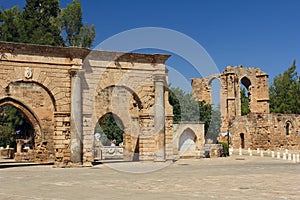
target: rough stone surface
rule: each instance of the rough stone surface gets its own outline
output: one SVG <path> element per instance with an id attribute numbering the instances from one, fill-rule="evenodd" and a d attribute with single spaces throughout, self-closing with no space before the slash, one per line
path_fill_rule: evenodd
<path id="1" fill-rule="evenodd" d="M 107 113 L 112 113 L 120 119 L 124 126 L 124 160 L 172 160 L 174 156 L 173 135 L 173 114 L 172 107 L 168 101 L 168 74 L 164 63 L 170 55 L 106 52 L 108 51 L 93 51 L 81 48 L 68 48 L 1 42 L 0 81 L 0 106 L 9 104 L 22 111 L 32 124 L 34 129 L 34 150 L 29 156 L 39 163 L 46 162 L 55 162 L 57 166 L 73 165 L 77 163 L 89 166 L 94 160 L 94 129 L 99 119 Z M 16 155 L 20 160 L 28 155 L 22 154 Z"/>
<path id="2" fill-rule="evenodd" d="M 256 114 L 252 113 L 244 116 L 237 117 L 234 121 L 230 130 L 231 136 L 231 143 L 234 148 L 244 148 L 257 149 L 257 148 L 265 150 L 282 150 L 286 149 L 293 150 L 300 150 L 300 137 L 299 133 L 300 127 L 300 116 L 291 114 Z"/>
<path id="3" fill-rule="evenodd" d="M 241 116 L 240 85 L 244 85 L 247 89 L 249 93 L 250 101 L 249 107 L 251 112 L 256 113 L 269 113 L 269 108 L 268 79 L 268 75 L 262 71 L 258 68 L 247 68 L 240 66 L 236 67 L 232 66 L 228 66 L 221 74 L 217 74 L 202 78 L 193 78 L 192 81 L 193 95 L 199 100 L 204 100 L 211 105 L 212 101 L 212 97 L 211 94 L 212 90 L 211 85 L 212 80 L 217 79 L 220 81 L 221 88 L 220 93 L 220 108 L 222 120 L 221 128 L 221 132 L 227 132 L 229 125 L 236 117 Z"/>

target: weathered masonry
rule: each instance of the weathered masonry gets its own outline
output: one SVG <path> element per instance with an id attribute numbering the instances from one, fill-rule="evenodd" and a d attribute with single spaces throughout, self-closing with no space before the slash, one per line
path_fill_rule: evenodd
<path id="1" fill-rule="evenodd" d="M 211 105 L 212 101 L 212 95 L 211 97 L 212 90 L 211 83 L 214 79 L 218 79 L 221 85 L 220 96 L 220 108 L 222 120 L 221 128 L 221 132 L 226 132 L 228 129 L 228 127 L 237 116 L 241 116 L 241 111 L 240 90 L 241 84 L 245 86 L 248 90 L 249 102 L 249 108 L 251 112 L 256 113 L 269 113 L 269 105 L 268 82 L 268 75 L 264 72 L 257 68 L 245 68 L 241 66 L 237 67 L 228 66 L 221 74 L 216 74 L 208 77 L 200 78 L 196 78 L 192 79 L 192 85 L 194 96 L 199 100 L 204 100 Z"/>
<path id="2" fill-rule="evenodd" d="M 253 149 L 260 148 L 266 150 L 280 150 L 285 149 L 296 150 L 300 150 L 300 132 L 299 115 L 287 114 L 269 114 L 268 75 L 258 68 L 247 68 L 240 66 L 234 67 L 229 65 L 222 73 L 199 79 L 198 78 L 192 79 L 193 92 L 196 98 L 200 100 L 204 100 L 209 103 L 212 103 L 212 99 L 211 92 L 212 92 L 211 83 L 213 79 L 217 79 L 221 82 L 220 99 L 220 107 L 222 123 L 221 126 L 221 133 L 225 133 L 230 132 L 230 145 L 234 148 L 249 148 Z M 241 86 L 242 84 L 248 91 L 250 114 L 243 116 L 241 114 L 241 98 L 240 94 Z M 227 141 L 228 137 L 223 139 L 221 135 L 218 139 Z"/>
<path id="3" fill-rule="evenodd" d="M 93 51 L 81 48 L 66 48 L 1 42 L 0 81 L 0 106 L 9 105 L 16 107 L 28 118 L 34 130 L 34 143 L 31 160 L 38 162 L 54 162 L 57 166 L 80 164 L 90 166 L 94 159 L 94 132 L 96 124 L 103 115 L 111 113 L 119 118 L 124 126 L 124 133 L 123 138 L 124 160 L 139 160 L 162 161 L 173 159 L 178 155 L 180 134 L 186 134 L 188 127 L 180 133 L 176 133 L 177 140 L 173 138 L 173 113 L 168 101 L 167 83 L 168 79 L 167 71 L 164 63 L 168 59 L 169 55 L 154 54 L 121 53 L 104 51 Z M 194 150 L 200 150 L 203 144 L 203 132 L 195 133 L 195 131 L 203 131 L 203 122 L 188 129 L 189 141 L 192 137 L 196 145 Z M 16 157 L 22 160 L 23 152 L 16 152 Z"/>

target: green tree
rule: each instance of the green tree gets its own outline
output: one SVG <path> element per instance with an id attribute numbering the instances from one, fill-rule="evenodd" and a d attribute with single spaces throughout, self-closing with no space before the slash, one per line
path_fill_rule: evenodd
<path id="1" fill-rule="evenodd" d="M 94 25 L 88 26 L 86 23 L 85 26 L 82 22 L 82 12 L 81 3 L 77 0 L 75 0 L 65 8 L 61 10 L 61 13 L 58 20 L 61 26 L 61 27 L 65 34 L 65 41 L 67 46 L 68 46 L 91 47 L 95 37 L 95 30 Z"/>
<path id="2" fill-rule="evenodd" d="M 242 88 L 240 92 L 241 100 L 241 114 L 242 116 L 244 115 L 248 115 L 246 114 L 250 113 L 249 104 L 249 99 L 247 95 L 246 97 L 246 89 L 244 88 Z"/>
<path id="3" fill-rule="evenodd" d="M 299 100 L 300 96 L 300 80 L 296 70 L 296 61 L 294 60 L 293 64 L 282 74 L 280 74 L 274 78 L 274 80 L 269 90 L 270 102 L 270 111 L 275 113 L 279 113 L 290 114 L 292 113 L 296 114 L 300 114 L 300 104 Z"/>
<path id="4" fill-rule="evenodd" d="M 94 25 L 89 26 L 82 23 L 82 11 L 80 1 L 75 0 L 64 9 L 60 9 L 60 5 L 58 0 L 27 0 L 23 11 L 21 11 L 19 7 L 14 7 L 0 12 L 0 40 L 2 41 L 27 43 L 57 46 L 68 46 L 91 47 L 95 37 L 95 29 Z"/>
<path id="5" fill-rule="evenodd" d="M 4 146 L 7 145 L 14 146 L 15 141 L 16 137 L 18 139 L 28 139 L 33 133 L 33 129 L 31 124 L 28 120 L 24 114 L 14 107 L 13 107 L 9 105 L 5 105 L 5 106 L 0 107 L 0 144 Z M 17 132 L 18 134 L 15 133 Z"/>
<path id="6" fill-rule="evenodd" d="M 19 7 L 17 6 L 15 6 L 11 8 L 4 11 L 1 10 L 0 13 L 0 24 L 1 22 L 0 29 L 0 40 L 2 41 L 19 42 L 19 29 L 21 22 L 20 23 L 22 13 Z"/>
<path id="7" fill-rule="evenodd" d="M 221 124 L 221 117 L 220 108 L 219 106 L 217 107 L 212 109 L 211 112 L 211 118 L 209 126 L 207 132 L 205 136 L 206 140 L 211 140 L 212 143 L 216 143 L 220 132 Z"/>
<path id="8" fill-rule="evenodd" d="M 100 133 L 101 135 L 101 140 L 103 145 L 109 144 L 108 143 L 107 139 L 108 140 L 111 142 L 114 141 L 116 142 L 116 145 L 118 145 L 123 142 L 123 132 L 124 134 L 122 122 L 115 116 L 111 113 L 107 113 L 102 117 L 101 118 L 96 126 L 95 131 L 95 133 Z"/>
<path id="9" fill-rule="evenodd" d="M 198 101 L 193 98 L 191 93 L 186 93 L 182 90 L 179 88 L 169 88 L 169 102 L 173 107 L 173 113 L 174 117 L 173 119 L 175 123 L 182 121 L 189 121 L 187 122 L 196 121 L 201 121 L 205 122 L 206 131 L 210 123 L 211 115 L 211 105 L 205 103 L 205 101 Z"/>
<path id="10" fill-rule="evenodd" d="M 19 42 L 47 45 L 59 46 L 63 46 L 64 42 L 61 33 L 60 27 L 56 24 L 56 19 L 59 15 L 60 11 L 59 2 L 58 0 L 26 0 L 26 4 L 23 12 L 22 13 L 22 17 L 21 24 L 19 28 L 19 33 L 20 37 Z"/>

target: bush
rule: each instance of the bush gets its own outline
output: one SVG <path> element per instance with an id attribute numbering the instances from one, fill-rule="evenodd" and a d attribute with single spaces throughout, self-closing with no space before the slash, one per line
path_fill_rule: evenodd
<path id="1" fill-rule="evenodd" d="M 223 153 L 222 151 L 221 156 L 225 156 L 223 157 L 229 156 L 229 147 L 227 143 L 223 142 L 218 142 L 218 144 L 222 144 L 223 149 Z"/>

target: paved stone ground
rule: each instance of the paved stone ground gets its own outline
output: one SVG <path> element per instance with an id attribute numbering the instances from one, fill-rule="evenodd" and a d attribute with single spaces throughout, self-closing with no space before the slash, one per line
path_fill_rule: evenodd
<path id="1" fill-rule="evenodd" d="M 0 161 L 0 200 L 10 199 L 14 200 L 33 199 L 51 199 L 55 200 L 66 199 L 143 199 L 141 200 L 153 199 L 240 199 L 300 199 L 300 163 L 295 164 L 289 161 L 278 160 L 270 158 L 232 156 L 229 158 L 205 159 L 195 160 L 181 160 L 174 163 L 166 163 L 138 162 L 134 163 L 116 162 L 105 163 L 97 165 L 91 168 L 73 168 L 65 169 L 39 165 L 25 166 L 8 163 L 4 160 Z M 127 171 L 136 172 L 131 173 Z"/>

